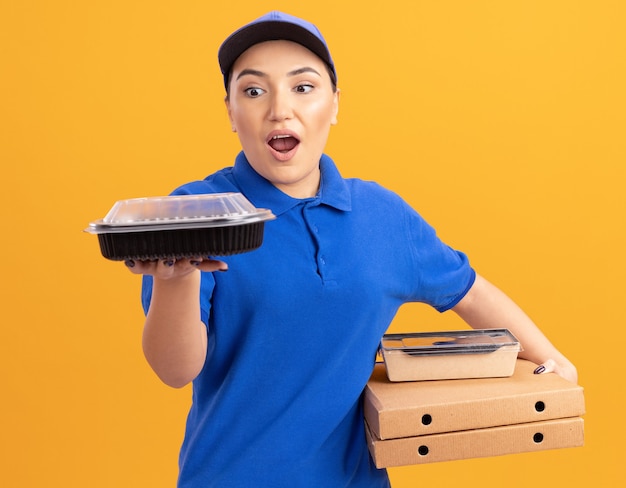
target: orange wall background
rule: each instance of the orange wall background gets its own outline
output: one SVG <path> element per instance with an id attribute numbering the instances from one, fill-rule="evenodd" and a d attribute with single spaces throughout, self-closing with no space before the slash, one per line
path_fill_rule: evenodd
<path id="1" fill-rule="evenodd" d="M 0 158 L 2 165 L 2 319 L 0 347 L 1 406 L 0 485 L 14 487 L 172 487 L 191 389 L 173 390 L 159 383 L 144 361 L 140 346 L 142 319 L 138 278 L 100 256 L 96 238 L 82 232 L 89 222 L 102 217 L 117 199 L 167 194 L 175 186 L 231 164 L 239 144 L 227 121 L 216 55 L 218 44 L 235 28 L 275 7 L 313 20 L 324 31 L 337 63 L 342 95 L 338 126 L 333 129 L 328 149 L 345 175 L 374 179 L 400 193 L 432 223 L 448 243 L 467 252 L 476 268 L 517 300 L 578 367 L 587 402 L 586 447 L 390 469 L 394 488 L 422 486 L 620 486 L 626 479 L 623 467 L 626 430 L 621 401 L 625 385 L 623 352 L 626 228 L 625 6 L 620 0 L 387 1 L 380 5 L 354 1 L 301 3 L 259 0 L 235 2 L 139 0 L 130 1 L 4 0 L 0 1 Z M 394 331 L 461 327 L 456 317 L 415 305 L 403 307 L 392 327 Z"/>

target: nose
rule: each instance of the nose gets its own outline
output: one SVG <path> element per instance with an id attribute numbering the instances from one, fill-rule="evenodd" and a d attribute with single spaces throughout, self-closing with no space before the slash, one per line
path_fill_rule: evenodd
<path id="1" fill-rule="evenodd" d="M 280 121 L 292 118 L 293 114 L 293 109 L 290 102 L 289 94 L 281 90 L 275 90 L 270 97 L 269 118 L 272 121 Z"/>

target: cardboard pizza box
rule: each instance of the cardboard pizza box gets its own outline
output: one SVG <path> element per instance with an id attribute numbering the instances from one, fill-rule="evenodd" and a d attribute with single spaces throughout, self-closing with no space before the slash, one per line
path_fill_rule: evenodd
<path id="1" fill-rule="evenodd" d="M 364 392 L 364 413 L 366 421 L 375 437 L 382 440 L 485 428 L 582 416 L 585 411 L 583 388 L 552 373 L 537 375 L 533 373 L 537 365 L 517 358 L 513 375 L 509 377 L 402 382 L 391 382 L 387 377 L 384 364 L 377 364 Z"/>
<path id="2" fill-rule="evenodd" d="M 482 457 L 490 457 L 511 454 L 582 446 L 584 439 L 583 418 L 573 418 L 559 419 L 472 430 L 384 440 L 378 439 L 366 425 L 366 432 L 369 450 L 377 468 L 422 464 Z"/>

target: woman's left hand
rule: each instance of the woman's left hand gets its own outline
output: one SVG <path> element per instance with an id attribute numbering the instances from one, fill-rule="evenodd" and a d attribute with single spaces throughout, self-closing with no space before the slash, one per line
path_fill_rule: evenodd
<path id="1" fill-rule="evenodd" d="M 576 383 L 578 382 L 578 375 L 575 366 L 567 360 L 562 360 L 560 363 L 552 359 L 549 359 L 535 369 L 534 373 L 536 374 L 555 373 L 569 381 Z"/>

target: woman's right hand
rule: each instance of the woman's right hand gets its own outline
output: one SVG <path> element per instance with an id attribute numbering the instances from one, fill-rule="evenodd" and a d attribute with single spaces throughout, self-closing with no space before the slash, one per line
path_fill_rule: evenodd
<path id="1" fill-rule="evenodd" d="M 216 271 L 228 271 L 228 266 L 225 262 L 209 258 L 195 257 L 194 258 L 154 260 L 146 261 L 134 260 L 130 259 L 125 261 L 127 268 L 134 274 L 150 275 L 160 279 L 167 280 L 174 278 L 182 277 L 191 273 L 196 270 L 211 272 Z"/>

